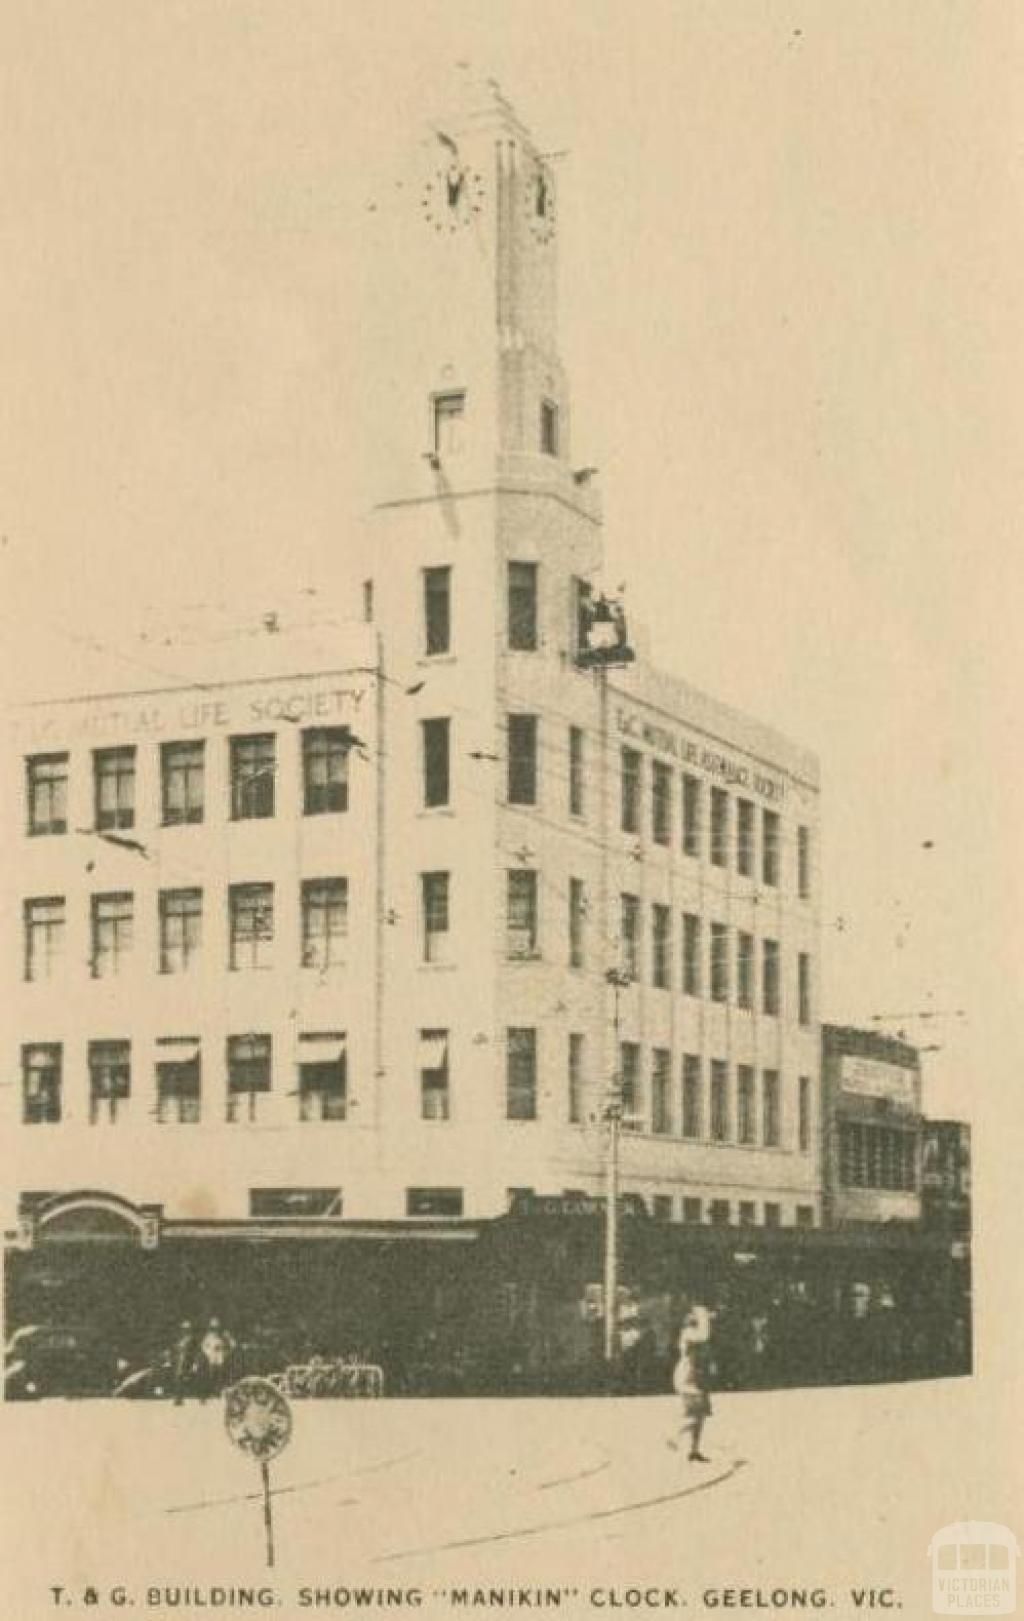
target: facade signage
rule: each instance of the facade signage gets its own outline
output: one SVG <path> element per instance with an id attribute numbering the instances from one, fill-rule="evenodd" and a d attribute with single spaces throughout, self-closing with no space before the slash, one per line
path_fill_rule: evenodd
<path id="1" fill-rule="evenodd" d="M 329 724 L 352 718 L 369 691 L 365 683 L 336 678 L 315 682 L 254 684 L 211 692 L 181 690 L 123 699 L 82 704 L 68 702 L 42 706 L 37 714 L 22 712 L 13 724 L 20 745 L 53 742 L 55 746 L 94 736 L 114 735 L 135 738 L 154 736 L 182 737 L 195 732 L 239 731 L 272 725 L 283 719 L 296 724 Z"/>
<path id="2" fill-rule="evenodd" d="M 919 1078 L 917 1070 L 874 1059 L 847 1054 L 842 1057 L 840 1065 L 840 1085 L 844 1092 L 875 1099 L 886 1099 L 895 1107 L 910 1112 L 917 1111 Z"/>
<path id="3" fill-rule="evenodd" d="M 718 778 L 728 785 L 753 791 L 766 800 L 781 801 L 785 794 L 785 783 L 780 777 L 767 775 L 761 770 L 739 762 L 719 749 L 689 738 L 679 730 L 650 722 L 619 707 L 617 714 L 618 729 L 625 736 L 642 743 L 661 753 L 671 755 L 683 764 L 692 765 Z"/>
<path id="4" fill-rule="evenodd" d="M 509 1213 L 514 1216 L 545 1217 L 567 1216 L 572 1217 L 589 1217 L 604 1216 L 606 1207 L 606 1199 L 602 1196 L 591 1196 L 583 1194 L 551 1195 L 539 1195 L 531 1193 L 523 1193 L 514 1197 Z M 641 1196 L 625 1194 L 619 1198 L 619 1211 L 622 1216 L 646 1215 L 646 1208 Z"/>

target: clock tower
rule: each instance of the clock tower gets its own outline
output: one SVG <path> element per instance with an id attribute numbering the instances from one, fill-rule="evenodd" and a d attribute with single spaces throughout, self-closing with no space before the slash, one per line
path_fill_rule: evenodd
<path id="1" fill-rule="evenodd" d="M 568 725 L 592 731 L 597 722 L 594 681 L 575 665 L 581 597 L 602 565 L 597 490 L 571 460 L 569 392 L 559 352 L 557 323 L 558 177 L 507 101 L 493 84 L 462 87 L 455 106 L 431 125 L 369 208 L 376 242 L 362 308 L 361 337 L 370 346 L 366 397 L 371 480 L 377 492 L 371 516 L 373 604 L 383 670 L 380 716 L 387 776 L 381 807 L 380 982 L 383 989 L 379 1073 L 380 1143 L 413 1187 L 463 1187 L 468 1211 L 502 1214 L 509 1187 L 529 1185 L 547 1133 L 558 1131 L 549 1109 L 525 1130 L 507 1096 L 516 1030 L 536 1024 L 537 965 L 508 959 L 509 870 L 523 870 L 526 884 L 540 884 L 536 863 L 543 844 L 556 889 L 581 876 L 578 841 L 565 829 Z M 424 1114 L 421 1074 L 444 1048 L 450 1112 L 441 1128 Z M 579 1021 L 595 1017 L 591 982 L 567 988 L 561 1002 Z"/>
<path id="2" fill-rule="evenodd" d="M 558 176 L 493 81 L 480 85 L 463 73 L 455 104 L 425 131 L 391 185 L 384 185 L 370 206 L 375 238 L 363 311 L 370 356 L 373 483 L 376 501 L 424 498 L 492 487 L 507 480 L 560 490 L 563 498 L 593 514 L 592 494 L 577 496 L 570 470 L 570 408 L 557 331 Z"/>

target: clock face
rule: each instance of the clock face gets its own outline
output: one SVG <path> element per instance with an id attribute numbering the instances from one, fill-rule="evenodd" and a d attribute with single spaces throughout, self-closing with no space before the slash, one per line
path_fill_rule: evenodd
<path id="1" fill-rule="evenodd" d="M 437 234 L 452 233 L 472 223 L 481 213 L 484 200 L 484 189 L 482 175 L 454 159 L 447 167 L 438 168 L 426 182 L 421 201 L 421 207 L 425 223 Z"/>
<path id="2" fill-rule="evenodd" d="M 556 201 L 553 182 L 550 174 L 539 161 L 527 175 L 525 186 L 525 213 L 530 230 L 540 242 L 549 242 L 555 233 Z"/>

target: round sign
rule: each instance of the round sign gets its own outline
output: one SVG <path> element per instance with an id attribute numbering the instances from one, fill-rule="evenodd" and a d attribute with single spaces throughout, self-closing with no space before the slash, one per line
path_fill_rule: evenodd
<path id="1" fill-rule="evenodd" d="M 292 1432 L 292 1415 L 289 1403 L 270 1380 L 254 1376 L 244 1378 L 225 1391 L 225 1424 L 228 1435 L 235 1445 L 258 1461 L 266 1462 L 278 1455 L 289 1442 Z"/>

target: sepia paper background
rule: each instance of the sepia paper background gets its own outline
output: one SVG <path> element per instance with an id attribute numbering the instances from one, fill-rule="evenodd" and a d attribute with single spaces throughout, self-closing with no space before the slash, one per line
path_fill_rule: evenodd
<path id="1" fill-rule="evenodd" d="M 824 1018 L 863 1025 L 876 1013 L 929 1007 L 947 1013 L 925 1062 L 926 1110 L 973 1122 L 978 1371 L 946 1430 L 898 1386 L 878 1427 L 887 1484 L 865 1492 L 837 1458 L 834 1478 L 804 1480 L 796 1446 L 788 1502 L 759 1505 L 752 1486 L 730 1514 L 681 1516 L 673 1534 L 609 1540 L 607 1560 L 643 1583 L 704 1578 L 886 1582 L 903 1590 L 907 1612 L 928 1614 L 925 1551 L 930 1534 L 953 1518 L 997 1519 L 1024 1535 L 1014 1434 L 1021 1336 L 1019 1261 L 1021 882 L 1014 818 L 1020 767 L 1021 286 L 1024 20 L 1014 4 L 937 0 L 697 0 L 493 5 L 305 0 L 8 0 L 0 10 L 0 571 L 4 691 L 12 698 L 116 689 L 130 672 L 125 626 L 203 622 L 199 607 L 251 614 L 290 603 L 308 586 L 329 606 L 350 601 L 362 568 L 366 403 L 388 356 L 367 356 L 360 332 L 367 198 L 443 103 L 457 61 L 494 76 L 544 148 L 559 151 L 562 325 L 577 457 L 601 468 L 610 569 L 657 662 L 818 750 L 822 759 Z M 54 1547 L 49 1506 L 72 1492 L 102 1516 L 120 1511 L 100 1405 L 67 1410 L 79 1461 L 70 1479 L 37 1453 L 27 1415 L 0 1409 L 5 1537 L 3 1613 L 21 1621 L 50 1612 L 49 1582 L 90 1576 L 88 1546 Z M 507 1579 L 584 1578 L 571 1543 L 505 1554 Z M 809 1547 L 801 1528 L 801 1495 L 835 1493 L 835 1544 Z M 114 1575 L 145 1581 L 151 1568 L 143 1528 Z M 572 1446 L 580 1416 L 572 1403 L 550 1403 L 547 1426 Z M 179 1580 L 200 1577 L 183 1525 Z"/>

